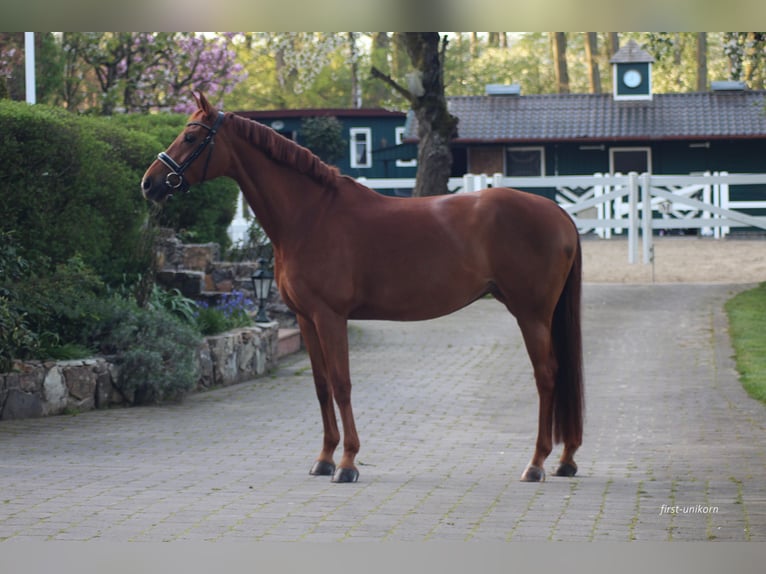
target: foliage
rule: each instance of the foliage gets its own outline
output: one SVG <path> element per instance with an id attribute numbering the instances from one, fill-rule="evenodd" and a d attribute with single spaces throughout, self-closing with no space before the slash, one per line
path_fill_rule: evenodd
<path id="1" fill-rule="evenodd" d="M 30 259 L 47 258 L 51 268 L 77 254 L 109 282 L 127 271 L 137 271 L 147 264 L 136 251 L 146 216 L 146 205 L 137 189 L 137 183 L 156 147 L 152 139 L 142 134 L 132 134 L 123 129 L 86 118 L 77 118 L 59 109 L 40 105 L 34 106 L 8 101 L 0 101 L 0 124 L 4 126 L 0 136 L 0 210 L 3 214 L 0 229 L 14 232 L 18 243 L 24 247 Z"/>
<path id="2" fill-rule="evenodd" d="M 27 323 L 25 315 L 16 308 L 7 296 L 0 295 L 0 373 L 9 371 L 14 359 L 24 360 L 36 356 L 39 346 L 39 339 Z"/>
<path id="3" fill-rule="evenodd" d="M 334 116 L 316 116 L 304 118 L 301 123 L 301 135 L 302 143 L 320 157 L 324 161 L 331 164 L 345 156 L 347 147 L 346 141 L 344 137 L 342 123 Z"/>
<path id="4" fill-rule="evenodd" d="M 141 309 L 133 300 L 116 297 L 101 299 L 98 308 L 98 321 L 94 323 L 88 335 L 89 342 L 104 354 L 115 355 L 119 370 L 117 380 L 117 387 L 136 404 L 144 404 L 179 398 L 186 392 L 194 388 L 198 379 L 198 367 L 196 353 L 199 342 L 199 334 L 195 329 L 164 309 Z"/>
<path id="5" fill-rule="evenodd" d="M 201 333 L 205 335 L 214 335 L 231 329 L 253 325 L 249 312 L 254 311 L 255 305 L 251 299 L 245 297 L 244 293 L 240 291 L 233 291 L 230 293 L 224 294 L 218 302 L 212 306 L 204 302 L 200 302 L 197 314 L 197 324 Z"/>
<path id="6" fill-rule="evenodd" d="M 154 285 L 147 307 L 152 310 L 165 311 L 169 313 L 185 323 L 191 325 L 196 325 L 197 304 L 194 300 L 184 296 L 178 289 L 164 289 L 155 284 Z"/>
<path id="7" fill-rule="evenodd" d="M 766 283 L 761 283 L 758 287 L 738 294 L 727 302 L 725 306 L 729 319 L 732 342 L 735 352 L 735 359 L 741 382 L 748 393 L 754 398 L 766 403 L 766 331 L 763 326 L 766 322 Z"/>
<path id="8" fill-rule="evenodd" d="M 53 272 L 48 272 L 46 266 L 32 264 L 21 255 L 18 247 L 11 233 L 0 233 L 2 244 L 0 251 L 0 339 L 0 371 L 7 371 L 13 359 L 52 359 L 81 357 L 88 355 L 88 350 L 82 343 L 83 332 L 95 318 L 92 312 L 93 304 L 103 292 L 103 282 L 76 256 L 65 263 L 57 265 Z"/>
<path id="9" fill-rule="evenodd" d="M 53 34 L 49 33 L 34 33 L 35 55 L 36 101 L 40 103 L 57 104 L 64 84 L 63 79 L 64 62 L 62 52 Z M 10 99 L 22 101 L 26 100 L 25 62 L 24 58 L 25 32 L 0 32 L 0 92 L 5 88 Z M 4 96 L 0 93 L 0 99 Z"/>

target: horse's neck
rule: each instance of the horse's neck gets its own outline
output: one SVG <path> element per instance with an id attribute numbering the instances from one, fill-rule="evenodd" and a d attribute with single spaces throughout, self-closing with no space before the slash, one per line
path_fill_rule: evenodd
<path id="1" fill-rule="evenodd" d="M 312 179 L 274 161 L 258 152 L 256 162 L 249 158 L 237 162 L 237 166 L 232 176 L 237 182 L 244 196 L 253 210 L 258 221 L 276 247 L 286 239 L 305 232 L 305 217 L 307 213 L 318 213 L 324 204 L 330 199 L 328 191 Z"/>

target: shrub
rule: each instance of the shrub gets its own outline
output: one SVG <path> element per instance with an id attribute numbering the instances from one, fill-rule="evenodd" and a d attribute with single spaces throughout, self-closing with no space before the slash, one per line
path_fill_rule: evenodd
<path id="1" fill-rule="evenodd" d="M 14 359 L 24 360 L 34 357 L 37 353 L 39 346 L 38 336 L 28 326 L 24 314 L 19 312 L 5 296 L 0 296 L 0 373 L 10 371 Z"/>
<path id="2" fill-rule="evenodd" d="M 180 398 L 197 384 L 198 377 L 197 348 L 199 344 L 199 333 L 193 328 L 163 309 L 142 309 L 131 300 L 117 297 L 102 300 L 100 319 L 90 334 L 89 340 L 104 354 L 117 356 L 115 360 L 120 367 L 116 385 L 126 397 L 131 398 L 134 404 L 145 404 Z"/>
<path id="3" fill-rule="evenodd" d="M 255 307 L 254 302 L 239 291 L 234 291 L 223 295 L 216 305 L 211 306 L 204 302 L 200 302 L 197 314 L 197 325 L 200 332 L 204 335 L 214 335 L 235 328 L 249 326 L 253 324 L 250 313 Z"/>
<path id="4" fill-rule="evenodd" d="M 347 143 L 343 135 L 343 124 L 334 116 L 317 116 L 303 119 L 301 123 L 301 138 L 303 143 L 324 161 L 331 164 L 346 156 Z"/>
<path id="5" fill-rule="evenodd" d="M 0 229 L 14 232 L 31 260 L 43 255 L 52 266 L 61 263 L 77 254 L 109 282 L 127 271 L 138 271 L 147 264 L 145 253 L 136 253 L 146 215 L 146 207 L 138 188 L 138 182 L 157 145 L 153 139 L 143 134 L 136 134 L 93 118 L 80 118 L 60 109 L 39 105 L 33 107 L 23 103 L 2 101 L 0 105 L 0 186 Z"/>

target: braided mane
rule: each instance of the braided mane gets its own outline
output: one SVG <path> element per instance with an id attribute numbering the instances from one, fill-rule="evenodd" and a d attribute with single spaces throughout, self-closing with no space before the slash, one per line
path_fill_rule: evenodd
<path id="1" fill-rule="evenodd" d="M 300 173 L 306 175 L 322 185 L 334 187 L 339 176 L 339 170 L 335 167 L 324 163 L 321 159 L 308 149 L 285 137 L 268 127 L 256 121 L 233 114 L 229 114 L 239 134 L 246 138 L 252 144 L 278 163 L 292 167 Z"/>

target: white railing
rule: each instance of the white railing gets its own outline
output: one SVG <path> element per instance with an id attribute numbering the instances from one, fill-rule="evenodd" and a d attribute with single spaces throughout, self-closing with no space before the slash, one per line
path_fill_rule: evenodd
<path id="1" fill-rule="evenodd" d="M 489 187 L 511 187 L 529 190 L 544 188 L 555 190 L 556 201 L 571 215 L 582 233 L 592 231 L 604 239 L 627 231 L 629 251 L 628 259 L 632 264 L 636 261 L 639 231 L 643 241 L 643 262 L 651 262 L 653 230 L 700 229 L 701 234 L 718 238 L 728 235 L 732 227 L 752 227 L 766 229 L 766 217 L 746 214 L 739 210 L 766 210 L 766 189 L 750 189 L 751 199 L 734 201 L 730 199 L 730 186 L 766 186 L 766 174 L 730 174 L 722 172 L 698 175 L 598 174 L 587 176 L 506 177 L 501 174 L 467 174 L 461 178 L 451 178 L 447 186 L 450 191 L 460 193 L 470 192 Z M 415 179 L 376 179 L 358 178 L 360 183 L 377 190 L 411 190 L 415 184 Z"/>
<path id="2" fill-rule="evenodd" d="M 506 177 L 501 174 L 467 174 L 460 178 L 449 178 L 448 188 L 451 192 L 466 193 L 489 187 L 512 187 L 526 190 L 543 189 L 553 190 L 556 201 L 571 215 L 581 233 L 593 232 L 603 239 L 627 233 L 629 262 L 634 263 L 637 257 L 639 233 L 643 242 L 643 262 L 650 263 L 652 256 L 653 230 L 699 229 L 702 235 L 722 238 L 729 234 L 732 227 L 751 227 L 766 229 L 766 216 L 745 214 L 741 210 L 766 210 L 766 174 L 730 174 L 722 172 L 698 175 L 598 174 L 583 176 Z M 415 178 L 369 179 L 359 177 L 358 182 L 378 191 L 391 190 L 411 191 L 415 185 Z M 228 229 L 234 243 L 243 237 L 252 216 L 242 200 L 238 205 L 237 214 Z M 730 186 L 763 186 L 748 190 L 749 199 L 735 201 L 730 198 Z"/>

